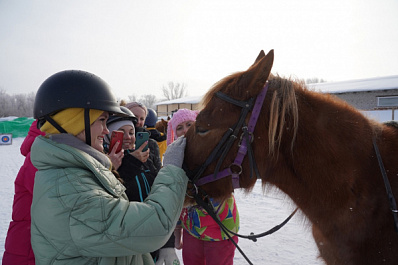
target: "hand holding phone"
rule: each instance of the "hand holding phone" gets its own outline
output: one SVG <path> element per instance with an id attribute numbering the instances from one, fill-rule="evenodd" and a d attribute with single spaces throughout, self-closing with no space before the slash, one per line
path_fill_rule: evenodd
<path id="1" fill-rule="evenodd" d="M 112 131 L 110 144 L 109 149 L 109 153 L 111 152 L 115 144 L 119 141 L 119 144 L 115 152 L 115 153 L 119 153 L 120 152 L 122 148 L 123 140 L 124 133 L 121 131 Z"/>
<path id="2" fill-rule="evenodd" d="M 145 142 L 149 140 L 149 133 L 147 132 L 138 132 L 136 133 L 135 150 L 136 150 Z M 142 151 L 145 152 L 147 149 L 148 151 L 148 145 L 146 145 Z"/>

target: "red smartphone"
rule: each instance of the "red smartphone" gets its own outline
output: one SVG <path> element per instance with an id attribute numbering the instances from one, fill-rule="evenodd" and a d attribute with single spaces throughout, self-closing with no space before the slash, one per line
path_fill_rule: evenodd
<path id="1" fill-rule="evenodd" d="M 109 153 L 111 152 L 113 148 L 116 143 L 116 142 L 120 141 L 119 145 L 115 153 L 119 153 L 120 152 L 122 148 L 124 132 L 122 131 L 112 131 L 110 144 L 109 149 Z"/>

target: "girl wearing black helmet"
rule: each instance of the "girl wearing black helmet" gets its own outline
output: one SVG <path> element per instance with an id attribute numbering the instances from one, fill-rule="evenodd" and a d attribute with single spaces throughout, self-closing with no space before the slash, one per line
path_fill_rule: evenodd
<path id="1" fill-rule="evenodd" d="M 103 139 L 109 132 L 106 125 L 109 114 L 125 116 L 118 105 L 107 84 L 97 76 L 83 71 L 63 71 L 48 78 L 40 87 L 37 93 L 33 112 L 38 121 L 38 126 L 47 135 L 38 137 L 32 145 L 31 156 L 32 163 L 39 170 L 36 174 L 31 211 L 31 240 L 37 264 L 124 264 L 154 264 L 149 252 L 159 249 L 167 240 L 173 231 L 181 211 L 188 178 L 181 168 L 185 146 L 185 139 L 181 139 L 165 156 L 164 167 L 159 173 L 146 200 L 142 202 L 129 202 L 125 193 L 125 188 L 115 177 L 111 170 L 111 162 L 103 152 Z"/>

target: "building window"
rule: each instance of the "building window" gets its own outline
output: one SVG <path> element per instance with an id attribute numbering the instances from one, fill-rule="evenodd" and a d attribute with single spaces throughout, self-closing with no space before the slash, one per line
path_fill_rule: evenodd
<path id="1" fill-rule="evenodd" d="M 378 97 L 378 107 L 385 107 L 398 106 L 398 96 L 392 96 L 388 97 Z"/>

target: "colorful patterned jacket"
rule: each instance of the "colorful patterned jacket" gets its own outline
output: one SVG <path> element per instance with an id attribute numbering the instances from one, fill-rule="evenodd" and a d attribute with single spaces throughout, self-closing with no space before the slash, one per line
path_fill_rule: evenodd
<path id="1" fill-rule="evenodd" d="M 207 241 L 216 241 L 225 240 L 229 238 L 222 230 L 219 226 L 207 212 L 201 207 L 197 205 L 184 208 L 181 214 L 180 219 L 182 227 L 190 234 L 196 238 Z M 220 203 L 216 202 L 212 199 L 211 200 L 215 209 L 215 210 L 221 221 L 227 228 L 233 232 L 237 233 L 239 230 L 239 215 L 237 207 L 233 194 L 231 197 L 224 201 Z"/>

